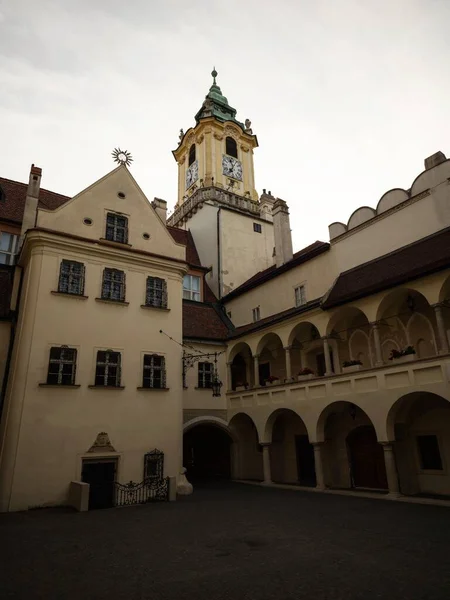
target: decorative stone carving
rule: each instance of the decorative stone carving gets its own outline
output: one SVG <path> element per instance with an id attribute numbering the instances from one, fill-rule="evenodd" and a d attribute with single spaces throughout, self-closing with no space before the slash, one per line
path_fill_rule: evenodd
<path id="1" fill-rule="evenodd" d="M 224 131 L 225 136 L 229 136 L 234 138 L 237 141 L 239 139 L 240 135 L 239 136 L 240 132 L 235 128 L 229 125 L 226 125 Z"/>
<path id="2" fill-rule="evenodd" d="M 249 148 L 246 146 L 245 145 L 241 145 L 240 147 L 243 152 L 247 153 L 249 152 Z"/>
<path id="3" fill-rule="evenodd" d="M 193 487 L 191 483 L 187 479 L 185 474 L 187 469 L 183 467 L 178 477 L 177 486 L 177 494 L 182 495 L 191 495 L 193 492 Z"/>
<path id="4" fill-rule="evenodd" d="M 193 133 L 190 133 L 186 141 L 187 148 L 188 147 L 190 147 L 194 142 L 195 144 L 195 137 Z"/>
<path id="5" fill-rule="evenodd" d="M 93 444 L 88 451 L 88 453 L 109 452 L 116 452 L 115 448 L 112 445 L 110 441 L 109 436 L 106 432 L 100 432 L 97 436 Z"/>
<path id="6" fill-rule="evenodd" d="M 224 136 L 218 133 L 214 133 L 214 138 L 220 141 L 224 139 L 223 138 Z"/>
<path id="7" fill-rule="evenodd" d="M 184 133 L 183 129 L 180 129 L 179 136 L 179 141 L 181 141 L 184 135 Z"/>
<path id="8" fill-rule="evenodd" d="M 196 142 L 197 144 L 201 144 L 204 138 L 204 136 L 205 135 L 201 134 L 197 137 Z"/>

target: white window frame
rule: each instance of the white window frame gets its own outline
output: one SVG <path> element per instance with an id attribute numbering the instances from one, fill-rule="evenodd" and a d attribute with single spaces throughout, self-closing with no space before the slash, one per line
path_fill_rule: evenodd
<path id="1" fill-rule="evenodd" d="M 307 304 L 307 293 L 306 282 L 302 282 L 295 286 L 294 289 L 295 306 L 298 307 L 303 306 Z M 303 287 L 303 292 L 299 294 L 298 291 L 302 289 Z"/>
<path id="2" fill-rule="evenodd" d="M 0 249 L 0 255 L 4 255 L 8 258 L 5 263 L 0 262 L 0 264 L 13 265 L 14 263 L 14 258 L 17 252 L 19 238 L 18 234 L 11 233 L 7 231 L 0 231 L 0 240 L 3 235 L 11 236 L 12 239 L 9 251 Z M 7 261 L 9 256 L 9 262 Z"/>
<path id="3" fill-rule="evenodd" d="M 260 306 L 258 306 L 252 309 L 252 318 L 253 322 L 257 322 L 261 319 L 260 310 Z"/>
<path id="4" fill-rule="evenodd" d="M 183 279 L 183 299 L 191 300 L 201 302 L 201 280 L 200 276 L 188 274 L 186 274 Z M 199 290 L 192 290 L 192 284 L 193 278 L 198 279 L 199 283 Z M 188 288 L 185 284 L 188 277 L 189 286 Z"/>
<path id="5" fill-rule="evenodd" d="M 198 363 L 198 388 L 205 389 L 211 389 L 214 377 L 214 363 L 206 361 Z"/>

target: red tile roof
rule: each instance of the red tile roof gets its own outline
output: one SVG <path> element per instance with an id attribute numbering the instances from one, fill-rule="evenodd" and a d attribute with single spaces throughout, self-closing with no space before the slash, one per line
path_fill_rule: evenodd
<path id="1" fill-rule="evenodd" d="M 438 232 L 383 256 L 353 268 L 339 275 L 335 283 L 321 305 L 324 310 L 369 295 L 446 268 L 450 267 L 450 227 Z"/>
<path id="2" fill-rule="evenodd" d="M 249 290 L 254 288 L 303 263 L 311 259 L 320 254 L 329 250 L 331 244 L 319 241 L 317 241 L 312 244 L 299 251 L 294 254 L 292 259 L 278 268 L 273 265 L 264 270 L 257 273 L 238 287 L 221 299 L 225 302 L 239 296 Z"/>
<path id="3" fill-rule="evenodd" d="M 0 177 L 0 187 L 2 188 L 4 196 L 0 203 L 0 220 L 5 220 L 14 222 L 19 224 L 22 222 L 25 203 L 28 184 L 18 182 Z M 69 200 L 70 197 L 55 193 L 41 188 L 39 195 L 39 208 L 54 210 Z"/>
<path id="4" fill-rule="evenodd" d="M 213 305 L 183 300 L 183 337 L 187 338 L 204 339 L 225 340 L 228 335 L 229 329 L 219 314 L 220 308 L 216 309 Z"/>
<path id="5" fill-rule="evenodd" d="M 203 268 L 200 261 L 193 237 L 190 230 L 184 230 L 169 226 L 167 228 L 169 232 L 177 243 L 182 244 L 186 246 L 186 260 L 190 266 Z"/>

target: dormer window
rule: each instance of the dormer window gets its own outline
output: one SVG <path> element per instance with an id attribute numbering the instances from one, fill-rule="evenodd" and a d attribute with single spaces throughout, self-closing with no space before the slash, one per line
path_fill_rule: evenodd
<path id="1" fill-rule="evenodd" d="M 192 144 L 189 151 L 189 166 L 193 164 L 195 162 L 196 158 L 196 148 L 195 144 Z"/>
<path id="2" fill-rule="evenodd" d="M 106 236 L 105 236 L 107 240 L 127 244 L 128 242 L 128 220 L 125 216 L 113 213 L 107 213 L 106 228 Z"/>
<path id="3" fill-rule="evenodd" d="M 238 158 L 237 148 L 237 144 L 233 137 L 228 136 L 227 138 L 226 136 L 226 154 L 235 158 Z"/>

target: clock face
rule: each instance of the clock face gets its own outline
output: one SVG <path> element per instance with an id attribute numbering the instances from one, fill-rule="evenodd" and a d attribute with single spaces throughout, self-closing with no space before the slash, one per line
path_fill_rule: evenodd
<path id="1" fill-rule="evenodd" d="M 186 189 L 188 189 L 191 185 L 197 181 L 198 177 L 198 162 L 196 159 L 189 167 L 186 172 Z"/>
<path id="2" fill-rule="evenodd" d="M 231 157 L 227 155 L 223 155 L 222 161 L 223 175 L 230 177 L 237 180 L 242 181 L 242 164 L 238 159 Z"/>

